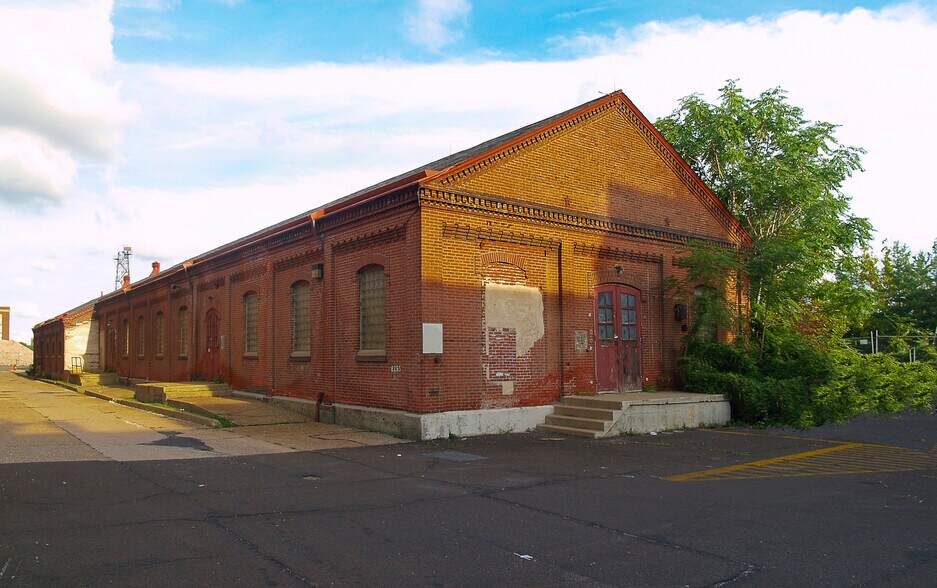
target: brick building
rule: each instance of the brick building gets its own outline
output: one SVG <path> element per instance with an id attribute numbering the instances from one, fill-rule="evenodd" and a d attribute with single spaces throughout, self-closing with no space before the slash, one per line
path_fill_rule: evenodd
<path id="1" fill-rule="evenodd" d="M 10 307 L 4 306 L 0 306 L 0 340 L 10 340 Z"/>
<path id="2" fill-rule="evenodd" d="M 99 370 L 99 329 L 95 307 L 96 300 L 81 305 L 36 325 L 33 329 L 33 343 L 34 367 L 37 374 L 46 377 L 64 380 L 72 369 L 76 368 L 84 371 L 95 372 Z"/>
<path id="3" fill-rule="evenodd" d="M 665 287 L 681 270 L 675 263 L 679 247 L 694 238 L 736 249 L 751 242 L 739 224 L 625 95 L 619 91 L 408 172 L 190 259 L 92 302 L 102 368 L 126 377 L 153 380 L 225 380 L 234 388 L 294 402 L 324 402 L 337 420 L 425 438 L 460 432 L 526 428 L 543 418 L 545 407 L 565 395 L 669 387 L 676 383 L 676 363 L 686 325 L 685 296 Z M 732 301 L 741 306 L 746 299 L 739 286 Z"/>

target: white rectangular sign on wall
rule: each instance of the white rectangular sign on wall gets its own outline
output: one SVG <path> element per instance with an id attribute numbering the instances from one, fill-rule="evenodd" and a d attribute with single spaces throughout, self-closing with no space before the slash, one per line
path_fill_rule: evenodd
<path id="1" fill-rule="evenodd" d="M 423 323 L 423 354 L 439 354 L 443 353 L 443 325 L 440 323 Z"/>

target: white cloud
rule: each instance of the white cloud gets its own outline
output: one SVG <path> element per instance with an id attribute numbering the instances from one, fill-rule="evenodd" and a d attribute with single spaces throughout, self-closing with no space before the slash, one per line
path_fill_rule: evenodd
<path id="1" fill-rule="evenodd" d="M 39 136 L 14 130 L 0 128 L 0 201 L 5 201 L 11 204 L 26 204 L 37 201 L 58 200 L 66 197 L 76 172 L 76 164 L 67 151 L 54 147 Z"/>
<path id="2" fill-rule="evenodd" d="M 22 202 L 21 194 L 30 194 L 33 200 L 56 200 L 66 197 L 78 163 L 84 160 L 104 161 L 115 155 L 121 127 L 133 111 L 120 100 L 118 84 L 108 78 L 114 62 L 111 46 L 110 1 L 89 0 L 78 4 L 43 3 L 28 5 L 0 5 L 0 115 L 0 199 L 13 203 Z"/>
<path id="3" fill-rule="evenodd" d="M 28 319 L 43 320 L 51 317 L 43 317 L 37 304 L 27 300 L 16 300 L 10 304 L 11 312 L 11 320 L 14 316 Z M 15 308 L 15 316 L 13 314 Z"/>
<path id="4" fill-rule="evenodd" d="M 434 52 L 438 52 L 444 47 L 461 39 L 463 34 L 459 27 L 463 27 L 467 24 L 468 16 L 471 11 L 471 3 L 467 0 L 418 0 L 418 8 L 416 13 L 406 17 L 406 35 L 414 43 Z"/>
<path id="5" fill-rule="evenodd" d="M 773 19 L 752 18 L 744 22 L 709 22 L 696 19 L 670 23 L 650 23 L 632 30 L 621 30 L 610 36 L 573 39 L 594 54 L 620 61 L 618 82 L 652 118 L 666 113 L 675 106 L 677 97 L 703 91 L 710 100 L 726 79 L 737 78 L 749 95 L 777 85 L 787 89 L 791 103 L 802 106 L 808 118 L 841 124 L 837 136 L 844 142 L 868 149 L 864 162 L 867 171 L 846 182 L 846 191 L 854 196 L 853 207 L 857 214 L 871 218 L 880 238 L 902 239 L 917 249 L 929 248 L 937 234 L 929 215 L 913 213 L 931 208 L 932 195 L 919 187 L 907 170 L 927 169 L 931 160 L 929 140 L 937 130 L 937 110 L 933 97 L 937 91 L 937 78 L 929 74 L 937 69 L 937 22 L 933 11 L 913 3 L 874 11 L 856 9 L 844 14 L 792 10 Z"/>
<path id="6" fill-rule="evenodd" d="M 750 95 L 778 85 L 788 90 L 791 102 L 804 107 L 807 117 L 841 124 L 839 139 L 868 149 L 866 171 L 847 183 L 857 213 L 871 218 L 881 237 L 906 239 L 915 248 L 928 248 L 935 235 L 925 215 L 907 215 L 905 211 L 926 209 L 925 193 L 905 170 L 928 168 L 928 138 L 937 134 L 934 102 L 935 79 L 921 72 L 937 71 L 937 24 L 929 11 L 910 5 L 878 11 L 857 9 L 845 14 L 791 11 L 772 19 L 753 19 L 743 22 L 714 22 L 697 19 L 651 24 L 588 40 L 589 53 L 574 59 L 536 62 L 489 61 L 481 63 L 447 62 L 425 65 L 392 62 L 350 65 L 320 63 L 278 68 L 193 68 L 150 66 L 121 66 L 126 92 L 147 111 L 128 137 L 126 180 L 143 167 L 159 168 L 163 177 L 191 187 L 279 182 L 328 170 L 348 170 L 380 160 L 386 169 L 400 172 L 621 87 L 651 119 L 670 113 L 681 96 L 702 91 L 712 100 L 725 80 L 737 78 Z M 440 100 L 437 92 L 413 92 L 422 87 L 460 88 Z M 332 192 L 315 198 L 335 198 L 345 192 Z M 241 174 L 246 167 L 257 168 L 257 173 Z"/>
<path id="7" fill-rule="evenodd" d="M 46 56 L 78 69 L 102 98 L 100 109 L 91 100 L 77 111 L 102 123 L 103 132 L 79 125 L 63 90 L 42 76 L 43 66 L 21 69 L 0 51 L 0 71 L 32 86 L 49 107 L 50 120 L 9 125 L 0 106 L 2 137 L 31 136 L 33 150 L 41 155 L 15 168 L 35 181 L 45 178 L 45 193 L 62 201 L 61 208 L 37 218 L 14 210 L 0 235 L 0 249 L 15 261 L 0 267 L 0 302 L 26 299 L 14 277 L 31 278 L 35 319 L 51 317 L 113 288 L 115 254 L 125 243 L 134 246 L 133 278 L 145 277 L 154 258 L 168 266 L 402 172 L 565 109 L 620 86 L 651 120 L 669 113 L 683 95 L 703 91 L 711 100 L 726 79 L 735 78 L 751 94 L 779 85 L 789 90 L 791 102 L 804 107 L 808 117 L 840 123 L 839 138 L 867 149 L 866 169 L 846 185 L 857 213 L 869 216 L 883 237 L 903 240 L 916 249 L 929 248 L 935 237 L 931 189 L 917 177 L 931 165 L 929 139 L 937 134 L 937 114 L 932 98 L 937 92 L 937 26 L 932 14 L 916 6 L 879 11 L 855 10 L 846 14 L 796 12 L 738 23 L 700 20 L 650 24 L 578 44 L 589 51 L 567 60 L 532 62 L 447 62 L 425 65 L 396 62 L 350 65 L 315 63 L 279 68 L 198 68 L 112 63 L 109 26 L 96 27 L 94 50 L 76 58 L 63 51 Z M 127 121 L 119 116 L 126 103 L 139 104 L 139 115 Z M 86 163 L 116 151 L 108 167 Z M 42 20 L 21 22 L 34 28 L 32 37 L 41 36 Z"/>

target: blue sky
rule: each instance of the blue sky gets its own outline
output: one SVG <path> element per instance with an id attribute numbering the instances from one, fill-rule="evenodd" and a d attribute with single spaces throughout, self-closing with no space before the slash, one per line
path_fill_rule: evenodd
<path id="1" fill-rule="evenodd" d="M 116 34 L 113 47 L 118 58 L 130 62 L 160 62 L 197 64 L 270 66 L 318 61 L 350 63 L 386 60 L 437 62 L 455 57 L 462 59 L 558 59 L 574 57 L 578 51 L 561 41 L 578 35 L 613 34 L 617 29 L 632 27 L 647 22 L 694 18 L 709 20 L 743 20 L 753 16 L 770 17 L 792 9 L 843 12 L 858 7 L 880 9 L 887 2 L 805 1 L 726 1 L 674 0 L 644 1 L 611 0 L 591 2 L 553 0 L 522 2 L 491 0 L 439 4 L 466 7 L 454 10 L 448 29 L 450 42 L 443 46 L 422 44 L 408 37 L 408 21 L 425 19 L 415 2 L 368 0 L 317 1 L 170 1 L 117 2 L 113 18 Z"/>
<path id="2" fill-rule="evenodd" d="M 391 176 L 621 88 L 651 120 L 671 113 L 680 97 L 697 92 L 712 100 L 726 79 L 736 79 L 749 96 L 779 85 L 810 119 L 837 122 L 841 141 L 865 148 L 864 169 L 845 185 L 855 212 L 872 220 L 878 240 L 902 240 L 917 250 L 929 248 L 937 236 L 935 194 L 920 172 L 933 166 L 931 139 L 937 132 L 937 0 L 906 3 L 829 1 L 703 2 L 417 0 L 385 1 L 229 0 L 0 0 L 0 210 L 5 226 L 0 233 L 0 305 L 11 305 L 13 338 L 29 341 L 31 326 L 114 288 L 115 252 L 131 244 L 133 279 L 145 277 L 156 259 L 166 267 Z"/>

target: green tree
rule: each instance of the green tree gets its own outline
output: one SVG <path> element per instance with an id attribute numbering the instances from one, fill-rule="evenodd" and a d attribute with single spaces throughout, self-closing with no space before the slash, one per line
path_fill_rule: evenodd
<path id="1" fill-rule="evenodd" d="M 720 101 L 712 105 L 695 93 L 682 99 L 674 113 L 657 121 L 655 125 L 738 219 L 753 238 L 754 245 L 741 262 L 750 282 L 753 328 L 763 348 L 767 330 L 788 330 L 804 323 L 804 315 L 817 315 L 816 310 L 840 308 L 843 316 L 823 327 L 844 332 L 851 320 L 847 315 L 856 315 L 860 324 L 871 310 L 871 296 L 853 287 L 863 274 L 854 253 L 871 239 L 870 222 L 850 213 L 850 198 L 842 192 L 842 183 L 856 171 L 861 171 L 862 148 L 841 145 L 835 136 L 836 124 L 807 121 L 801 108 L 788 103 L 785 90 L 773 88 L 750 100 L 733 80 L 720 89 Z M 827 304 L 826 298 L 835 298 L 848 308 Z"/>
<path id="2" fill-rule="evenodd" d="M 898 318 L 906 320 L 912 326 L 922 331 L 934 332 L 937 327 L 937 240 L 931 250 L 914 253 L 905 245 L 899 242 L 883 247 L 883 280 L 885 299 L 884 312 Z"/>
<path id="3" fill-rule="evenodd" d="M 886 349 L 897 352 L 907 351 L 899 347 L 904 343 L 917 348 L 923 345 L 933 347 L 937 336 L 937 240 L 929 251 L 912 252 L 908 246 L 900 242 L 885 243 L 882 249 L 876 279 L 870 282 L 876 295 L 876 311 L 869 320 L 853 333 L 864 334 L 876 330 L 887 335 L 901 338 L 889 340 Z"/>

